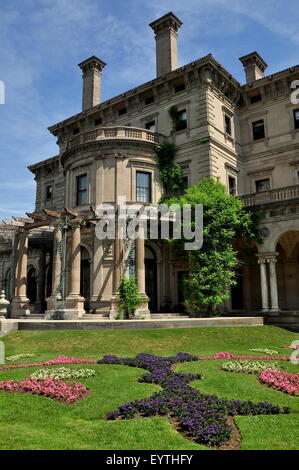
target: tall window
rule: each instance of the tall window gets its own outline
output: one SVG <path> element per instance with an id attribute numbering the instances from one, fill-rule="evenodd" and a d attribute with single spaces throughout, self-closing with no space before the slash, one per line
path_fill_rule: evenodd
<path id="1" fill-rule="evenodd" d="M 46 199 L 48 200 L 52 199 L 53 189 L 52 185 L 50 185 L 46 187 Z"/>
<path id="2" fill-rule="evenodd" d="M 136 174 L 136 200 L 139 202 L 151 202 L 151 174 L 146 172 L 139 172 L 139 170 Z"/>
<path id="3" fill-rule="evenodd" d="M 232 132 L 231 127 L 231 118 L 229 116 L 225 115 L 225 130 L 226 134 L 231 135 Z"/>
<path id="4" fill-rule="evenodd" d="M 187 128 L 187 113 L 185 109 L 180 111 L 179 110 L 177 117 L 176 131 L 179 131 Z"/>
<path id="5" fill-rule="evenodd" d="M 253 135 L 253 139 L 256 140 L 263 139 L 265 136 L 264 120 L 260 120 L 252 123 Z"/>
<path id="6" fill-rule="evenodd" d="M 295 129 L 299 129 L 299 109 L 295 109 L 297 110 L 293 110 L 294 122 Z"/>
<path id="7" fill-rule="evenodd" d="M 236 195 L 237 191 L 236 178 L 232 176 L 228 176 L 228 180 L 229 192 L 230 195 Z"/>
<path id="8" fill-rule="evenodd" d="M 87 204 L 88 200 L 87 199 L 87 175 L 85 174 L 77 177 L 77 189 L 76 200 L 76 204 L 79 205 Z"/>

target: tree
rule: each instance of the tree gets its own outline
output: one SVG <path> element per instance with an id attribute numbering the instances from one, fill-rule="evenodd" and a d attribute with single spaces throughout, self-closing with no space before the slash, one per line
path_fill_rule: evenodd
<path id="1" fill-rule="evenodd" d="M 189 275 L 185 280 L 186 303 L 197 311 L 212 314 L 216 307 L 229 297 L 229 288 L 235 284 L 235 268 L 238 264 L 237 253 L 233 248 L 233 239 L 238 236 L 254 240 L 257 236 L 257 228 L 251 212 L 245 210 L 239 198 L 228 194 L 225 186 L 212 178 L 206 178 L 184 192 L 186 193 L 180 197 L 167 199 L 167 204 L 189 204 L 193 207 L 197 204 L 203 204 L 203 245 L 201 249 L 188 252 L 189 268 Z"/>

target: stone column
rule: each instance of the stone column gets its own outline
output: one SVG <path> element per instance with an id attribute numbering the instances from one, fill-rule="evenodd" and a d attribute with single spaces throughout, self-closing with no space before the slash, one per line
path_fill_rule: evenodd
<path id="1" fill-rule="evenodd" d="M 141 224 L 139 227 L 139 232 L 135 242 L 135 258 L 136 268 L 137 286 L 142 298 L 142 302 L 136 310 L 135 314 L 141 317 L 150 318 L 150 312 L 148 306 L 149 299 L 148 298 L 145 291 L 145 252 L 144 239 L 145 237 L 144 232 L 144 228 Z"/>
<path id="2" fill-rule="evenodd" d="M 61 262 L 61 256 L 59 250 L 59 246 L 62 240 L 62 234 L 61 225 L 57 224 L 54 230 L 53 250 L 52 267 L 52 292 L 51 296 L 47 300 L 47 310 L 45 316 L 45 318 L 51 319 L 56 309 L 61 308 L 61 293 L 59 290 L 60 286 L 62 265 Z"/>
<path id="3" fill-rule="evenodd" d="M 114 319 L 117 313 L 119 306 L 119 301 L 117 296 L 121 280 L 122 270 L 122 266 L 123 246 L 122 239 L 120 239 L 119 227 L 117 221 L 115 223 L 115 237 L 114 244 L 113 267 L 112 291 L 111 306 L 109 315 L 110 319 Z"/>
<path id="4" fill-rule="evenodd" d="M 140 294 L 145 295 L 145 256 L 144 237 L 143 228 L 139 228 L 140 235 L 141 236 L 136 239 L 135 245 L 136 253 L 136 268 L 137 284 Z"/>
<path id="5" fill-rule="evenodd" d="M 84 298 L 80 294 L 80 287 L 81 265 L 81 230 L 82 220 L 73 220 L 71 223 L 72 228 L 70 246 L 70 260 L 69 283 L 69 293 L 65 300 L 64 317 L 66 319 L 73 319 L 82 317 L 85 313 L 84 308 Z"/>
<path id="6" fill-rule="evenodd" d="M 28 250 L 28 232 L 25 230 L 20 230 L 19 234 L 18 253 L 15 272 L 15 295 L 12 301 L 12 305 L 11 314 L 12 318 L 18 318 L 26 316 L 30 314 L 29 307 L 29 300 L 26 293 L 27 287 L 27 272 Z"/>
<path id="7" fill-rule="evenodd" d="M 268 262 L 269 260 L 270 278 L 270 285 L 271 303 L 271 307 L 270 311 L 272 315 L 278 314 L 280 310 L 278 300 L 277 276 L 276 269 L 277 257 L 276 259 L 277 254 L 276 253 L 273 257 L 269 257 Z"/>
<path id="8" fill-rule="evenodd" d="M 41 248 L 41 250 L 39 260 L 38 278 L 37 293 L 37 301 L 35 305 L 36 311 L 35 309 L 35 313 L 40 313 L 42 312 L 44 307 L 45 293 L 45 275 L 46 253 L 44 248 Z"/>
<path id="9" fill-rule="evenodd" d="M 259 265 L 260 263 L 261 284 L 262 307 L 262 312 L 268 312 L 269 310 L 268 291 L 267 276 L 266 263 L 266 259 L 262 257 L 260 257 L 258 261 Z"/>
<path id="10" fill-rule="evenodd" d="M 121 240 L 117 237 L 114 242 L 114 256 L 113 260 L 114 264 L 113 275 L 113 295 L 116 295 L 118 291 L 121 279 L 121 262 L 120 258 L 121 252 Z"/>
<path id="11" fill-rule="evenodd" d="M 54 232 L 53 254 L 52 267 L 52 295 L 56 296 L 59 292 L 59 290 L 61 279 L 61 274 L 62 268 L 61 255 L 59 251 L 59 246 L 61 246 L 62 238 L 62 231 L 60 226 L 56 226 Z"/>

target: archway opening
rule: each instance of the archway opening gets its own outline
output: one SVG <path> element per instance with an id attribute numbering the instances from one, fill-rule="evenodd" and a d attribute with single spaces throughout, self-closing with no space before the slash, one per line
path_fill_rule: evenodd
<path id="1" fill-rule="evenodd" d="M 90 255 L 88 251 L 85 247 L 81 247 L 81 266 L 80 289 L 80 295 L 85 298 L 84 307 L 85 311 L 89 312 L 90 308 L 90 264 L 91 260 L 90 259 Z"/>
<path id="2" fill-rule="evenodd" d="M 34 304 L 37 300 L 37 272 L 35 268 L 34 267 L 30 267 L 27 274 L 27 297 L 29 300 L 30 304 Z"/>
<path id="3" fill-rule="evenodd" d="M 152 312 L 157 312 L 158 307 L 157 294 L 157 264 L 156 255 L 153 249 L 146 245 L 145 250 L 145 279 L 146 293 L 149 298 L 149 310 Z"/>
<path id="4" fill-rule="evenodd" d="M 282 310 L 297 311 L 299 310 L 299 291 L 298 287 L 299 273 L 299 231 L 287 231 L 279 237 L 276 245 L 277 259 L 277 281 L 279 305 Z"/>
<path id="5" fill-rule="evenodd" d="M 12 297 L 12 272 L 11 267 L 7 272 L 5 280 L 5 284 L 4 288 L 6 297 L 7 300 L 11 301 Z"/>

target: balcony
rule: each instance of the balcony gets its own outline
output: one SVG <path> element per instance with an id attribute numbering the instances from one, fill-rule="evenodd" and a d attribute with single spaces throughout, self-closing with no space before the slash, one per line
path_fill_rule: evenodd
<path id="1" fill-rule="evenodd" d="M 157 144 L 161 143 L 163 139 L 163 135 L 153 132 L 146 129 L 130 127 L 120 126 L 116 126 L 114 127 L 100 127 L 93 130 L 84 132 L 77 136 L 73 138 L 69 141 L 68 150 L 78 146 L 89 142 L 105 140 L 120 140 L 141 141 L 141 142 Z"/>
<path id="2" fill-rule="evenodd" d="M 240 196 L 240 198 L 244 204 L 244 205 L 248 207 L 261 205 L 290 200 L 299 199 L 299 184 L 265 191 L 248 194 L 249 195 Z"/>

